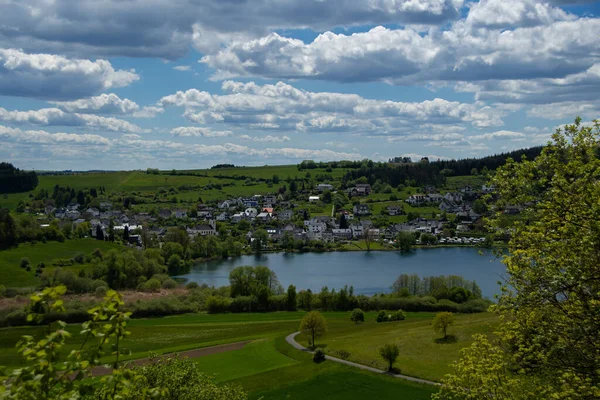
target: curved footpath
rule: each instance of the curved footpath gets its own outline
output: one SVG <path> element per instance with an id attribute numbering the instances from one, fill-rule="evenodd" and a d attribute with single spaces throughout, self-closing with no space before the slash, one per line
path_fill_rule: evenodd
<path id="1" fill-rule="evenodd" d="M 375 373 L 384 374 L 397 378 L 415 382 L 424 384 L 433 385 L 439 385 L 439 383 L 427 380 L 417 378 L 400 374 L 396 374 L 371 367 L 357 363 L 326 355 L 326 359 L 343 364 L 355 367 Z M 301 332 L 294 332 L 286 337 L 286 341 L 295 348 L 303 352 L 314 353 L 297 342 L 296 343 L 295 337 Z"/>

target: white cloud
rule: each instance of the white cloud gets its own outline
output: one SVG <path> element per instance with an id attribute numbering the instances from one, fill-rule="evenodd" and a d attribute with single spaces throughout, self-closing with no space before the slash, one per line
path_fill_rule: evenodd
<path id="1" fill-rule="evenodd" d="M 65 100 L 90 96 L 98 92 L 108 89 L 126 86 L 139 79 L 135 71 L 115 70 L 107 60 L 98 60 L 94 61 L 79 59 L 69 59 L 62 56 L 47 54 L 28 54 L 16 49 L 0 49 L 0 95 L 32 97 L 51 100 Z"/>
<path id="2" fill-rule="evenodd" d="M 181 71 L 191 71 L 191 66 L 189 65 L 179 65 L 181 66 L 177 66 L 173 67 L 174 70 Z"/>
<path id="3" fill-rule="evenodd" d="M 498 131 L 494 132 L 471 136 L 468 139 L 478 141 L 480 140 L 484 140 L 507 139 L 520 139 L 525 137 L 525 134 L 520 132 L 501 130 L 503 131 Z"/>
<path id="4" fill-rule="evenodd" d="M 555 16 L 546 20 L 538 20 L 541 24 L 510 29 L 487 29 L 474 27 L 464 20 L 456 23 L 448 30 L 431 30 L 423 35 L 409 28 L 395 29 L 376 27 L 367 32 L 346 35 L 324 32 L 308 45 L 297 39 L 287 38 L 274 33 L 261 38 L 243 42 L 234 42 L 217 53 L 204 56 L 201 61 L 216 71 L 216 78 L 240 76 L 258 76 L 268 78 L 302 78 L 352 82 L 381 81 L 406 85 L 431 81 L 471 81 L 543 78 L 560 78 L 585 71 L 595 63 L 600 46 L 600 18 L 580 18 L 575 20 L 570 16 Z M 528 17 L 529 13 L 525 12 L 514 18 Z M 474 6 L 474 10 L 482 9 Z"/>
<path id="5" fill-rule="evenodd" d="M 214 49 L 233 38 L 263 35 L 269 31 L 281 29 L 310 29 L 321 31 L 338 27 L 385 24 L 419 24 L 436 25 L 458 18 L 463 0 L 333 0 L 323 1 L 289 0 L 285 1 L 273 0 L 235 1 L 211 0 L 131 0 L 125 1 L 103 0 L 4 0 L 2 13 L 0 17 L 0 46 L 20 47 L 32 51 L 45 51 L 90 56 L 109 55 L 165 58 L 175 59 L 184 55 L 192 42 L 202 51 Z"/>
<path id="6" fill-rule="evenodd" d="M 573 15 L 570 15 L 561 9 L 546 3 L 539 2 L 534 0 L 481 0 L 471 4 L 469 12 L 466 18 L 466 23 L 475 28 L 496 28 L 500 29 L 504 28 L 543 25 L 547 25 L 560 20 L 572 20 L 577 18 Z"/>
<path id="7" fill-rule="evenodd" d="M 119 132 L 125 132 L 142 133 L 147 131 L 138 126 L 127 121 L 111 117 L 105 117 L 89 114 L 68 113 L 56 108 L 50 108 L 37 110 L 21 111 L 16 110 L 10 111 L 0 107 L 0 121 L 16 124 L 28 124 L 44 126 L 83 126 L 95 129 Z"/>
<path id="8" fill-rule="evenodd" d="M 502 125 L 502 117 L 505 111 L 481 104 L 470 104 L 437 99 L 420 102 L 400 102 L 366 99 L 358 95 L 326 92 L 311 92 L 299 89 L 284 83 L 258 85 L 253 82 L 246 83 L 227 81 L 222 84 L 222 89 L 229 94 L 217 95 L 194 89 L 180 91 L 164 97 L 158 101 L 157 106 L 162 107 L 176 106 L 185 108 L 184 117 L 193 122 L 203 124 L 223 124 L 247 128 L 253 130 L 266 130 L 316 132 L 339 132 L 368 134 L 398 134 L 413 130 L 416 125 L 430 126 L 434 124 L 446 125 L 464 124 L 479 127 L 497 126 Z"/>
<path id="9" fill-rule="evenodd" d="M 0 126 L 0 137 L 7 140 L 23 143 L 38 144 L 71 144 L 89 146 L 107 146 L 110 144 L 110 140 L 99 135 L 66 133 L 51 133 L 44 131 L 24 130 L 2 126 Z"/>
<path id="10" fill-rule="evenodd" d="M 280 143 L 290 141 L 290 138 L 287 136 L 274 136 L 268 135 L 261 137 L 254 137 L 247 135 L 242 135 L 238 137 L 238 138 L 242 140 L 245 140 L 257 142 L 267 142 Z"/>
<path id="11" fill-rule="evenodd" d="M 102 94 L 98 96 L 66 102 L 50 102 L 61 110 L 72 113 L 81 113 L 119 115 L 129 115 L 140 110 L 139 105 L 133 101 L 128 99 L 122 99 L 115 94 L 111 93 L 112 94 Z"/>
<path id="12" fill-rule="evenodd" d="M 233 132 L 227 131 L 213 131 L 212 129 L 200 127 L 177 127 L 170 130 L 170 134 L 174 136 L 189 137 L 220 137 L 231 136 Z"/>

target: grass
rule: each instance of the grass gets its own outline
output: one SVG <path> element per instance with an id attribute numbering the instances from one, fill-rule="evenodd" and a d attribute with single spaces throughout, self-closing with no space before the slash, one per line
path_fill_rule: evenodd
<path id="1" fill-rule="evenodd" d="M 226 381 L 256 374 L 299 363 L 299 361 L 290 358 L 276 350 L 273 337 L 270 339 L 260 340 L 247 344 L 243 349 L 215 354 L 198 358 L 196 361 L 201 371 L 216 375 L 217 381 Z"/>
<path id="2" fill-rule="evenodd" d="M 10 287 L 28 287 L 38 285 L 39 279 L 35 277 L 35 268 L 38 263 L 43 262 L 47 265 L 47 269 L 51 269 L 50 265 L 53 260 L 60 259 L 71 258 L 78 252 L 82 252 L 87 255 L 91 253 L 94 249 L 98 248 L 104 252 L 113 249 L 121 247 L 113 243 L 99 241 L 92 239 L 68 240 L 62 243 L 58 242 L 53 242 L 30 244 L 22 244 L 16 248 L 0 251 L 0 284 Z M 25 257 L 29 258 L 32 268 L 29 272 L 24 269 L 20 268 L 20 260 Z"/>
<path id="3" fill-rule="evenodd" d="M 491 334 L 498 323 L 497 317 L 490 313 L 457 315 L 455 325 L 449 329 L 449 333 L 455 335 L 455 341 L 435 342 L 441 336 L 434 332 L 431 326 L 434 313 L 407 313 L 407 318 L 403 321 L 386 323 L 375 323 L 375 313 L 367 313 L 365 324 L 351 324 L 349 320 L 335 319 L 328 319 L 329 333 L 317 341 L 317 345 L 322 345 L 327 352 L 338 350 L 344 350 L 350 353 L 349 360 L 385 370 L 385 362 L 379 357 L 378 350 L 385 343 L 396 343 L 400 349 L 400 355 L 395 365 L 404 374 L 430 380 L 438 380 L 451 371 L 450 363 L 458 358 L 460 349 L 469 345 L 472 341 L 472 335 L 478 333 Z M 299 335 L 297 340 L 307 346 L 307 338 L 303 335 Z"/>

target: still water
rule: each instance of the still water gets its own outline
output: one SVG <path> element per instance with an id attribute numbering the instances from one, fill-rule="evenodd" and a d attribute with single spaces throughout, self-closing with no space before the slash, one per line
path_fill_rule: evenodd
<path id="1" fill-rule="evenodd" d="M 390 287 L 399 274 L 417 274 L 422 277 L 436 275 L 459 275 L 467 279 L 476 281 L 481 288 L 483 296 L 491 298 L 499 292 L 498 281 L 505 277 L 506 271 L 503 264 L 487 251 L 484 255 L 479 255 L 479 249 L 464 247 L 448 247 L 444 248 L 419 249 L 408 254 L 403 254 L 396 252 L 341 252 L 319 253 L 277 253 L 247 256 L 223 260 L 197 263 L 188 275 L 181 276 L 190 282 L 205 283 L 216 287 L 228 285 L 229 272 L 236 267 L 247 265 L 253 266 L 262 265 L 267 266 L 276 273 L 284 288 L 293 283 L 299 289 L 310 289 L 317 292 L 323 286 L 338 289 L 346 285 L 353 285 L 356 294 L 370 294 L 390 291 Z"/>

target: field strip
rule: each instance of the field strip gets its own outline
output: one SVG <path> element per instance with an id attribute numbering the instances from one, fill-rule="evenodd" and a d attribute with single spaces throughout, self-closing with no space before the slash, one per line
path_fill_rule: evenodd
<path id="1" fill-rule="evenodd" d="M 400 374 L 396 374 L 389 372 L 364 365 L 357 363 L 326 355 L 326 359 L 343 364 L 355 367 L 372 372 L 381 374 L 385 374 L 397 378 L 407 380 L 419 383 L 431 385 L 439 385 L 439 383 L 427 380 Z M 286 341 L 295 348 L 301 351 L 312 353 L 311 351 L 297 342 L 296 343 L 295 337 L 302 332 L 294 332 L 286 337 Z"/>
<path id="2" fill-rule="evenodd" d="M 214 354 L 243 349 L 251 340 L 239 342 L 196 349 L 195 349 L 174 353 L 169 353 L 160 355 L 159 358 L 168 357 L 177 354 L 182 357 L 193 359 Z M 93 367 L 92 372 L 92 376 L 102 376 L 110 374 L 113 368 L 108 368 L 104 366 Z M 148 364 L 151 362 L 150 358 L 142 358 L 124 362 L 126 365 L 141 366 Z"/>

